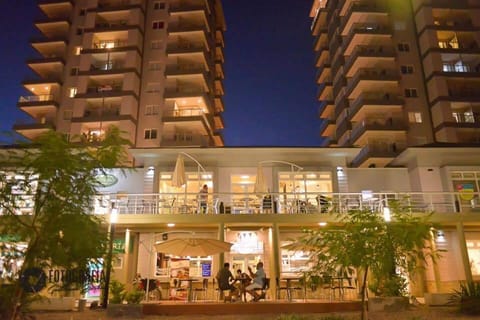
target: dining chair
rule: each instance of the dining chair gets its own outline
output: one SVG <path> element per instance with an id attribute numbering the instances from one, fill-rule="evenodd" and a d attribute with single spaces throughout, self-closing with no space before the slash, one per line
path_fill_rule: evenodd
<path id="1" fill-rule="evenodd" d="M 281 286 L 280 280 L 277 276 L 276 278 L 276 299 L 280 299 L 281 295 L 281 291 L 285 291 L 288 299 L 289 295 L 291 294 L 290 289 L 286 286 Z"/>
<path id="2" fill-rule="evenodd" d="M 270 278 L 263 278 L 263 284 L 262 288 L 253 289 L 258 293 L 259 293 L 260 297 L 260 299 L 267 299 L 267 294 L 270 287 Z"/>
<path id="3" fill-rule="evenodd" d="M 208 278 L 204 278 L 202 281 L 202 285 L 201 287 L 193 288 L 193 295 L 194 293 L 193 300 L 196 301 L 199 294 L 203 294 L 203 300 L 206 300 L 207 296 L 208 286 L 209 279 Z"/>

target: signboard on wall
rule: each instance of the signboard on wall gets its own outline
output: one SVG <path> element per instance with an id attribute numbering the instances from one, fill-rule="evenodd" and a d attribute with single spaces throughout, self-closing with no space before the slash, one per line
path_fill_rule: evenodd
<path id="1" fill-rule="evenodd" d="M 474 194 L 475 188 L 473 183 L 467 182 L 463 182 L 456 185 L 456 189 L 460 194 L 460 198 L 463 200 L 468 201 L 473 199 L 474 198 Z"/>
<path id="2" fill-rule="evenodd" d="M 209 263 L 202 263 L 201 265 L 201 269 L 202 277 L 211 277 L 211 264 Z"/>

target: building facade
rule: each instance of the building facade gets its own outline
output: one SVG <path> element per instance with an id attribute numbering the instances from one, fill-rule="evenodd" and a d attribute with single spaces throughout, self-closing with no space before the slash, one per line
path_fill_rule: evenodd
<path id="1" fill-rule="evenodd" d="M 314 0 L 310 14 L 313 20 L 311 29 L 314 37 L 315 62 L 318 69 L 316 79 L 319 86 L 317 96 L 320 103 L 319 117 L 323 120 L 320 135 L 326 138 L 325 144 L 331 146 L 362 146 L 362 152 L 350 164 L 354 167 L 385 167 L 407 147 L 436 143 L 451 143 L 476 144 L 480 143 L 479 95 L 475 90 L 480 82 L 480 19 L 480 2 L 475 0 L 450 1 L 436 0 L 383 1 L 371 0 L 354 1 L 346 0 L 340 1 Z"/>
<path id="2" fill-rule="evenodd" d="M 31 140 L 49 128 L 64 133 L 72 138 L 94 142 L 101 138 L 107 128 L 112 125 L 119 127 L 133 146 L 142 147 L 186 146 L 224 146 L 221 131 L 223 127 L 223 53 L 225 24 L 221 2 L 217 0 L 160 1 L 134 0 L 78 0 L 74 1 L 39 1 L 38 5 L 44 17 L 34 22 L 41 35 L 31 40 L 31 44 L 39 56 L 26 61 L 35 74 L 35 78 L 24 80 L 23 85 L 30 94 L 19 98 L 18 106 L 33 118 L 33 122 L 29 124 L 16 124 L 13 129 Z"/>

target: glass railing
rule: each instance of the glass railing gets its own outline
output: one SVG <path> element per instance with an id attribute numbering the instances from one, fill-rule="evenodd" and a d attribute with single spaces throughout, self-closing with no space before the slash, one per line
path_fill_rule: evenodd
<path id="1" fill-rule="evenodd" d="M 99 203 L 114 203 L 120 214 L 205 214 L 209 215 L 222 214 L 299 214 L 346 213 L 350 210 L 361 209 L 366 209 L 376 213 L 382 213 L 384 207 L 388 207 L 395 201 L 413 213 L 451 213 L 480 211 L 480 205 L 478 201 L 480 193 L 437 192 L 367 193 L 307 193 L 270 193 L 272 201 L 264 201 L 264 195 L 253 193 L 209 193 L 206 212 L 202 212 L 196 193 L 181 193 L 141 194 L 124 194 L 120 196 L 113 194 L 99 196 Z M 96 206 L 95 213 L 99 214 L 106 213 L 111 206 L 107 205 L 102 208 Z"/>

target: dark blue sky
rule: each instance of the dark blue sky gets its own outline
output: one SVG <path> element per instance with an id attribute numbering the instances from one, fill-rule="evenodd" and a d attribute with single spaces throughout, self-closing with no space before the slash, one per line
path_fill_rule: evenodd
<path id="1" fill-rule="evenodd" d="M 226 146 L 318 146 L 321 142 L 318 131 L 320 123 L 317 117 L 317 103 L 315 99 L 316 88 L 314 78 L 315 72 L 312 47 L 313 39 L 310 33 L 310 20 L 308 16 L 312 0 L 267 0 L 251 1 L 223 0 L 227 29 L 225 36 L 225 94 L 224 98 L 225 110 L 224 116 L 225 128 L 223 132 Z M 41 16 L 34 0 L 19 0 L 14 5 L 9 1 L 0 1 L 0 40 L 3 44 L 0 62 L 0 130 L 9 131 L 15 122 L 28 121 L 29 118 L 16 108 L 17 99 L 24 93 L 20 82 L 31 74 L 24 60 L 36 56 L 28 41 L 36 32 L 33 20 Z"/>

